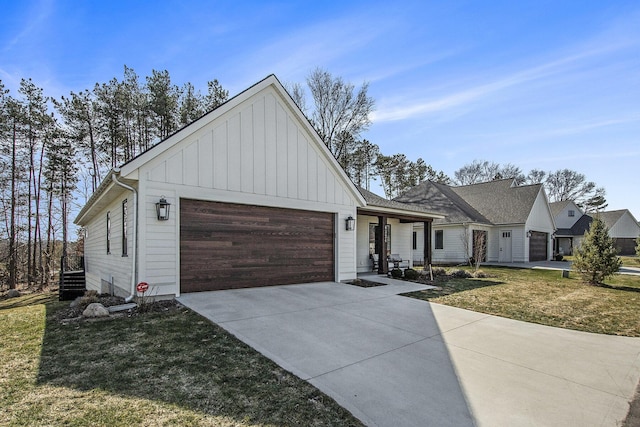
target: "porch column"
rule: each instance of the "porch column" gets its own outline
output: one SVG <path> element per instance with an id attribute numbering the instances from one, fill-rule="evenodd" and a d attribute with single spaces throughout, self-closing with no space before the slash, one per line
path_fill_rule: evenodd
<path id="1" fill-rule="evenodd" d="M 388 274 L 388 265 L 386 251 L 387 242 L 385 237 L 386 233 L 385 233 L 387 222 L 387 216 L 378 216 L 378 232 L 376 236 L 376 247 L 379 261 L 378 264 L 378 274 Z"/>
<path id="2" fill-rule="evenodd" d="M 431 240 L 432 232 L 432 221 L 424 221 L 424 257 L 425 267 L 432 264 L 432 244 Z"/>

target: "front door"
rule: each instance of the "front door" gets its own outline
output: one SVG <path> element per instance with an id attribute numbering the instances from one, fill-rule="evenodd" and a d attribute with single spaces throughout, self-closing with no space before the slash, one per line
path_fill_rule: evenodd
<path id="1" fill-rule="evenodd" d="M 499 262 L 512 262 L 512 230 L 501 230 L 500 244 L 499 255 Z"/>

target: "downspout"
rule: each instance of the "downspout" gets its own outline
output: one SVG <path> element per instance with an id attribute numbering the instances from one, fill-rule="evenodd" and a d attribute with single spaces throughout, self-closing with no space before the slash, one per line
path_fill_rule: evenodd
<path id="1" fill-rule="evenodd" d="M 114 168 L 113 170 L 112 179 L 114 183 L 132 192 L 133 194 L 133 225 L 132 261 L 131 284 L 131 288 L 130 295 L 125 300 L 127 303 L 132 301 L 136 295 L 137 267 L 137 243 L 138 245 L 137 232 L 137 193 L 136 189 L 119 181 L 118 180 L 116 175 L 120 173 L 120 168 Z"/>

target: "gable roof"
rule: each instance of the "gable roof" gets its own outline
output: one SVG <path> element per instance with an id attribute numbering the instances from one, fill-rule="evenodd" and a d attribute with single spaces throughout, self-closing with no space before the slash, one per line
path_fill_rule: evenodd
<path id="1" fill-rule="evenodd" d="M 551 212 L 554 217 L 557 217 L 562 211 L 570 202 L 569 200 L 566 200 L 562 201 L 550 202 L 549 205 Z"/>
<path id="2" fill-rule="evenodd" d="M 336 179 L 349 191 L 358 205 L 365 205 L 365 200 L 320 137 L 309 121 L 296 104 L 276 76 L 272 74 L 231 98 L 213 110 L 207 113 L 193 122 L 183 127 L 147 150 L 125 163 L 119 168 L 115 168 L 109 172 L 98 188 L 91 196 L 74 221 L 77 225 L 83 223 L 96 212 L 100 211 L 107 203 L 122 193 L 123 189 L 113 184 L 112 177 L 117 176 L 120 180 L 135 188 L 138 180 L 139 169 L 191 136 L 212 122 L 241 105 L 255 95 L 267 89 L 273 90 L 282 102 L 283 106 L 289 110 L 316 143 L 319 153 L 336 175 Z"/>
<path id="3" fill-rule="evenodd" d="M 376 212 L 375 211 L 399 214 L 414 215 L 422 217 L 441 219 L 443 215 L 429 210 L 419 205 L 403 203 L 395 200 L 390 200 L 377 195 L 359 186 L 358 189 L 363 196 L 366 202 L 366 205 L 363 210 Z"/>
<path id="4" fill-rule="evenodd" d="M 445 217 L 434 222 L 444 224 L 469 222 L 484 223 L 488 224 L 491 222 L 481 214 L 459 196 L 450 186 L 430 181 L 425 181 L 409 190 L 398 197 L 394 199 L 394 201 L 421 206 L 424 208 L 432 210 L 445 216 Z"/>
<path id="5" fill-rule="evenodd" d="M 623 208 L 622 210 L 618 210 L 601 212 L 595 213 L 594 216 L 598 216 L 604 223 L 607 228 L 610 229 L 613 227 L 628 210 Z"/>
<path id="6" fill-rule="evenodd" d="M 455 187 L 428 181 L 422 183 L 408 191 L 394 200 L 406 203 L 415 203 L 427 208 L 446 215 L 444 219 L 435 222 L 442 224 L 451 224 L 467 222 L 473 222 L 491 224 L 512 224 L 525 223 L 542 188 L 542 184 L 515 186 L 513 179 L 504 179 L 489 182 Z"/>

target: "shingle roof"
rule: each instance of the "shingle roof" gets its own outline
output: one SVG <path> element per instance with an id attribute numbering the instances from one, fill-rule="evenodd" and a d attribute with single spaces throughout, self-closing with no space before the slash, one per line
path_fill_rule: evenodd
<path id="1" fill-rule="evenodd" d="M 444 219 L 434 221 L 434 223 L 454 223 L 473 222 L 490 224 L 490 221 L 467 203 L 447 185 L 437 183 L 429 181 L 425 181 L 409 190 L 394 200 L 409 204 L 424 206 L 429 209 L 439 213 L 445 215 Z"/>
<path id="2" fill-rule="evenodd" d="M 542 188 L 542 184 L 538 184 L 522 186 L 513 186 L 513 179 L 504 179 L 484 183 L 453 187 L 428 181 L 420 184 L 394 200 L 406 203 L 415 203 L 437 212 L 445 214 L 446 219 L 434 221 L 437 223 L 452 223 L 473 222 L 495 224 L 510 224 L 525 223 L 530 213 L 537 196 Z"/>
<path id="3" fill-rule="evenodd" d="M 358 189 L 364 198 L 366 202 L 367 207 L 377 207 L 407 211 L 431 215 L 438 214 L 438 212 L 419 205 L 402 203 L 402 202 L 394 200 L 390 200 L 377 195 L 359 186 Z"/>
<path id="4" fill-rule="evenodd" d="M 558 216 L 558 214 L 562 212 L 562 210 L 571 202 L 568 200 L 563 200 L 565 201 L 550 202 L 549 205 L 551 211 L 554 218 Z"/>
<path id="5" fill-rule="evenodd" d="M 594 214 L 598 216 L 605 224 L 608 229 L 611 229 L 618 221 L 624 214 L 628 210 L 623 209 L 621 210 L 617 210 L 611 211 L 601 212 Z"/>

